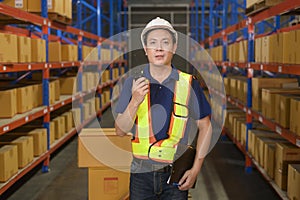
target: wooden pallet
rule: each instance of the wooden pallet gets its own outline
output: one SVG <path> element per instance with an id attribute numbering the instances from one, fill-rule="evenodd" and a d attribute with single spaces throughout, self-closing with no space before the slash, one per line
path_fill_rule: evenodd
<path id="1" fill-rule="evenodd" d="M 68 18 L 65 16 L 63 16 L 57 13 L 48 13 L 48 17 L 50 20 L 58 22 L 63 24 L 70 25 L 72 21 L 72 20 Z"/>

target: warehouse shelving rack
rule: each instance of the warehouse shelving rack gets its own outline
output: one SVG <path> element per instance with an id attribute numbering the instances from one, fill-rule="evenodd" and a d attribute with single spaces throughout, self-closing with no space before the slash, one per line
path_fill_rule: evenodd
<path id="1" fill-rule="evenodd" d="M 247 103 L 246 105 L 237 99 L 230 96 L 223 96 L 216 90 L 210 87 L 210 91 L 220 95 L 228 102 L 243 110 L 246 114 L 247 131 L 246 132 L 246 145 L 244 146 L 238 141 L 224 128 L 224 131 L 244 154 L 246 159 L 245 166 L 246 172 L 251 172 L 253 164 L 257 168 L 283 200 L 287 198 L 286 192 L 283 192 L 265 172 L 253 158 L 248 151 L 248 130 L 252 129 L 252 120 L 253 118 L 257 120 L 298 147 L 300 147 L 300 137 L 289 130 L 282 127 L 278 124 L 262 115 L 261 113 L 252 109 L 252 78 L 256 70 L 262 72 L 267 71 L 281 74 L 300 75 L 300 64 L 270 63 L 260 63 L 254 62 L 254 39 L 269 34 L 264 32 L 261 27 L 264 20 L 273 17 L 275 18 L 275 24 L 273 32 L 286 32 L 300 29 L 300 25 L 291 26 L 291 27 L 280 28 L 280 15 L 300 8 L 300 0 L 287 0 L 279 4 L 269 8 L 261 12 L 242 20 L 238 23 L 230 25 L 219 32 L 214 34 L 202 41 L 202 43 L 207 44 L 213 48 L 212 41 L 219 39 L 222 39 L 223 53 L 223 61 L 216 61 L 215 64 L 221 68 L 222 75 L 225 76 L 228 69 L 237 68 L 247 73 L 247 84 L 248 88 L 247 97 Z M 248 33 L 246 38 L 248 41 L 248 61 L 244 63 L 238 63 L 227 61 L 227 46 L 228 36 L 246 27 Z M 260 26 L 259 34 L 256 35 L 255 30 L 255 26 Z"/>
<path id="2" fill-rule="evenodd" d="M 61 95 L 60 100 L 51 105 L 49 102 L 49 78 L 50 70 L 55 69 L 65 69 L 78 68 L 78 72 L 82 72 L 83 65 L 87 66 L 90 65 L 98 66 L 99 72 L 100 73 L 104 66 L 110 65 L 110 72 L 115 63 L 119 68 L 119 76 L 120 74 L 120 66 L 126 66 L 127 62 L 124 60 L 112 61 L 113 57 L 111 53 L 111 60 L 106 61 L 100 60 L 98 62 L 83 62 L 82 57 L 79 57 L 78 61 L 71 62 L 49 63 L 48 60 L 48 40 L 54 40 L 58 41 L 63 38 L 62 33 L 68 33 L 74 35 L 73 39 L 69 38 L 68 40 L 78 44 L 78 51 L 79 55 L 82 55 L 82 42 L 84 38 L 94 41 L 97 47 L 106 39 L 101 37 L 101 32 L 97 31 L 97 35 L 77 28 L 65 25 L 52 21 L 47 18 L 47 0 L 41 0 L 42 12 L 41 16 L 35 15 L 6 5 L 0 2 L 0 13 L 41 28 L 41 33 L 34 32 L 39 35 L 46 41 L 46 63 L 0 63 L 0 73 L 24 72 L 31 72 L 37 70 L 42 70 L 43 74 L 43 106 L 34 109 L 28 112 L 22 114 L 18 114 L 14 117 L 10 119 L 0 119 L 0 136 L 14 129 L 30 122 L 38 118 L 43 117 L 44 121 L 44 127 L 47 128 L 47 136 L 48 150 L 38 157 L 35 157 L 33 161 L 24 168 L 20 169 L 17 174 L 12 177 L 6 182 L 0 184 L 0 196 L 26 174 L 41 163 L 43 162 L 42 172 L 47 172 L 49 169 L 50 155 L 76 134 L 78 130 L 80 130 L 98 116 L 100 116 L 104 110 L 108 108 L 111 103 L 109 102 L 101 106 L 97 112 L 84 121 L 78 127 L 74 128 L 68 133 L 61 138 L 57 140 L 50 146 L 49 137 L 49 131 L 50 113 L 77 100 L 82 102 L 83 98 L 96 92 L 100 93 L 103 88 L 108 87 L 112 88 L 119 79 L 119 78 L 113 80 L 111 74 L 109 82 L 103 83 L 88 91 L 81 91 L 73 95 Z M 4 25 L 0 28 L 2 32 L 7 32 L 30 37 L 32 33 L 27 29 L 9 25 Z M 117 47 L 120 51 L 126 48 L 117 41 L 108 41 L 112 52 L 114 47 Z M 57 36 L 49 34 L 50 33 L 50 29 L 57 30 Z M 97 9 L 99 9 L 101 4 L 101 0 L 97 0 L 98 4 Z M 100 59 L 100 51 L 98 51 L 98 58 Z M 101 25 L 101 21 L 98 21 L 98 25 Z M 79 85 L 83 84 L 79 81 Z"/>

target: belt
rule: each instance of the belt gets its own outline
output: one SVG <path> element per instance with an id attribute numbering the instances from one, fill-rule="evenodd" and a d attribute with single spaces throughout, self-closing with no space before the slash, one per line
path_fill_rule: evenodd
<path id="1" fill-rule="evenodd" d="M 146 170 L 154 172 L 161 172 L 165 173 L 167 172 L 171 172 L 171 166 L 170 164 L 162 163 L 150 163 L 153 161 L 149 160 L 145 160 L 136 158 L 133 158 L 133 162 L 134 162 L 138 163 L 140 167 Z"/>

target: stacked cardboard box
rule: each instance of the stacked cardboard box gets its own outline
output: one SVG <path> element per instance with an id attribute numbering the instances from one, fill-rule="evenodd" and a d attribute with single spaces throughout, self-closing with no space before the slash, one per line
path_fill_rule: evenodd
<path id="1" fill-rule="evenodd" d="M 61 78 L 59 79 L 60 83 L 60 93 L 63 95 L 71 95 L 76 93 L 77 89 L 77 77 L 64 77 L 66 78 Z"/>
<path id="2" fill-rule="evenodd" d="M 62 60 L 62 52 L 61 43 L 59 42 L 49 42 L 49 62 L 61 62 Z"/>
<path id="3" fill-rule="evenodd" d="M 61 46 L 62 60 L 63 61 L 77 61 L 78 59 L 78 49 L 77 45 L 62 44 Z"/>
<path id="4" fill-rule="evenodd" d="M 17 37 L 18 45 L 18 62 L 31 62 L 31 39 L 28 37 L 19 36 Z"/>
<path id="5" fill-rule="evenodd" d="M 290 130 L 295 133 L 299 136 L 300 136 L 300 118 L 299 120 L 300 112 L 300 98 L 293 98 L 292 100 L 291 98 L 290 113 Z"/>
<path id="6" fill-rule="evenodd" d="M 0 113 L 0 118 L 10 118 L 14 116 L 17 112 L 17 90 L 15 89 L 1 89 L 0 92 L 0 105 L 6 105 L 2 107 Z"/>
<path id="7" fill-rule="evenodd" d="M 101 198 L 105 200 L 112 199 L 120 199 L 128 193 L 129 183 L 129 171 L 132 158 L 131 149 L 131 136 L 120 137 L 116 135 L 115 129 L 111 128 L 106 129 L 83 129 L 79 135 L 78 148 L 78 167 L 89 167 L 89 174 L 88 178 L 89 186 L 88 190 L 89 192 L 89 199 L 92 200 Z M 102 152 L 110 152 L 109 154 Z"/>
<path id="8" fill-rule="evenodd" d="M 31 62 L 45 62 L 46 60 L 46 45 L 45 40 L 41 39 L 31 39 Z"/>

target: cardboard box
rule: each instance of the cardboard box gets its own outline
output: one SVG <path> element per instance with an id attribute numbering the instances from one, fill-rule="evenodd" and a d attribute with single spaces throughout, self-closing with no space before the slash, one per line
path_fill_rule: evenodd
<path id="1" fill-rule="evenodd" d="M 248 131 L 248 147 L 249 153 L 255 157 L 255 158 L 259 157 L 257 155 L 257 151 L 259 151 L 258 146 L 256 144 L 256 140 L 258 136 L 263 137 L 261 136 L 268 137 L 278 137 L 278 135 L 272 131 L 260 130 L 254 129 L 252 129 Z"/>
<path id="2" fill-rule="evenodd" d="M 107 167 L 119 168 L 130 167 L 132 158 L 131 147 L 131 136 L 129 135 L 121 137 L 116 135 L 115 131 L 108 130 L 104 129 L 83 129 L 79 135 L 78 142 L 78 167 Z M 107 152 L 111 152 L 108 155 Z"/>
<path id="3" fill-rule="evenodd" d="M 297 35 L 299 31 L 295 30 L 297 31 L 290 31 L 286 33 L 283 33 L 283 63 L 290 64 L 295 64 L 297 61 L 297 51 L 299 39 L 297 39 Z"/>
<path id="4" fill-rule="evenodd" d="M 262 62 L 262 38 L 258 38 L 256 39 L 255 40 L 255 62 Z"/>
<path id="5" fill-rule="evenodd" d="M 3 3 L 9 6 L 20 9 L 26 11 L 27 11 L 27 1 L 29 0 L 4 0 L 0 3 Z"/>
<path id="6" fill-rule="evenodd" d="M 287 193 L 288 197 L 293 200 L 297 200 L 300 199 L 300 189 L 299 191 L 300 185 L 300 164 L 290 164 L 288 167 L 288 178 Z"/>
<path id="7" fill-rule="evenodd" d="M 102 200 L 122 199 L 129 191 L 129 185 L 130 173 L 119 171 L 109 168 L 89 168 L 88 173 L 88 180 L 89 186 L 88 188 L 89 200 L 98 200 L 100 196 Z"/>
<path id="8" fill-rule="evenodd" d="M 240 124 L 241 144 L 245 146 L 246 144 L 246 137 L 247 125 L 246 123 L 242 123 Z M 252 130 L 261 130 L 270 131 L 270 129 L 259 122 L 255 121 L 253 121 L 252 126 Z M 249 135 L 248 139 L 250 137 Z M 249 142 L 249 139 L 248 140 Z"/>
<path id="9" fill-rule="evenodd" d="M 54 143 L 55 139 L 55 122 L 54 121 L 50 121 L 50 126 L 49 130 L 50 138 L 50 145 Z"/>
<path id="10" fill-rule="evenodd" d="M 60 117 L 60 116 L 55 118 L 51 121 L 53 121 L 55 125 L 55 139 L 58 139 L 62 137 L 65 133 L 65 128 L 64 117 Z"/>
<path id="11" fill-rule="evenodd" d="M 278 108 L 280 107 L 276 107 L 275 103 L 276 103 L 275 95 L 278 94 L 300 94 L 300 89 L 298 88 L 283 88 L 277 89 L 279 88 L 274 89 L 268 88 L 263 88 L 262 91 L 262 113 L 266 118 L 270 119 L 274 119 L 275 117 L 275 111 L 280 109 Z"/>
<path id="12" fill-rule="evenodd" d="M 0 182 L 5 182 L 14 175 L 18 172 L 18 153 L 17 146 L 15 145 L 0 145 Z"/>
<path id="13" fill-rule="evenodd" d="M 254 77 L 256 78 L 252 78 L 252 108 L 255 110 L 260 111 L 261 109 L 261 98 L 262 100 L 261 92 L 262 88 L 283 88 L 285 83 L 297 83 L 299 82 L 295 79 L 291 78 L 262 78 Z"/>
<path id="14" fill-rule="evenodd" d="M 291 98 L 290 111 L 290 130 L 295 133 L 299 136 L 300 136 L 300 117 L 299 119 L 300 113 L 300 98 L 293 98 L 292 100 Z"/>
<path id="15" fill-rule="evenodd" d="M 46 45 L 45 40 L 41 39 L 31 39 L 31 62 L 46 62 Z"/>
<path id="16" fill-rule="evenodd" d="M 283 58 L 283 35 L 281 34 L 272 34 L 274 35 L 267 36 L 262 38 L 262 62 L 270 63 L 277 63 L 282 62 Z"/>
<path id="17" fill-rule="evenodd" d="M 71 112 L 67 112 L 63 114 L 62 113 L 62 117 L 64 117 L 65 121 L 65 132 L 69 133 L 67 132 L 71 131 L 72 127 L 72 115 L 71 117 L 72 113 Z"/>
<path id="18" fill-rule="evenodd" d="M 17 36 L 18 48 L 18 62 L 27 62 L 27 63 L 31 62 L 31 38 L 27 37 L 19 36 Z"/>
<path id="19" fill-rule="evenodd" d="M 29 84 L 28 86 L 20 87 L 16 89 L 17 97 L 17 113 L 23 113 L 29 111 L 33 108 L 32 97 L 32 93 L 33 93 L 31 84 L 30 86 Z"/>
<path id="20" fill-rule="evenodd" d="M 81 120 L 82 122 L 81 117 L 81 109 L 79 108 L 74 108 L 73 106 L 72 110 L 73 122 L 73 127 L 79 127 L 77 126 L 81 125 Z"/>
<path id="21" fill-rule="evenodd" d="M 100 108 L 100 98 L 99 97 L 95 97 L 95 109 L 97 112 Z"/>
<path id="22" fill-rule="evenodd" d="M 72 19 L 72 0 L 64 0 L 64 12 L 63 12 L 68 19 Z"/>
<path id="23" fill-rule="evenodd" d="M 62 60 L 61 43 L 59 42 L 49 42 L 49 62 L 61 62 Z"/>
<path id="24" fill-rule="evenodd" d="M 241 78 L 237 79 L 237 83 L 236 84 L 237 88 L 236 90 L 237 98 L 243 102 L 243 103 L 247 103 L 247 89 L 248 91 L 247 79 L 243 77 L 239 77 Z"/>
<path id="25" fill-rule="evenodd" d="M 63 7 L 63 1 L 61 0 L 48 0 L 47 2 L 48 8 L 48 12 L 51 13 L 57 13 L 61 15 L 63 15 L 64 12 Z M 39 0 L 28 0 L 28 12 L 41 12 L 41 1 Z"/>
<path id="26" fill-rule="evenodd" d="M 264 168 L 268 175 L 271 179 L 274 179 L 274 175 L 275 159 L 275 149 L 276 143 L 266 143 L 264 147 Z"/>
<path id="27" fill-rule="evenodd" d="M 275 164 L 275 173 L 274 171 L 275 179 L 275 183 L 283 190 L 287 190 L 287 180 L 288 164 L 295 163 L 300 163 L 300 148 L 290 143 L 278 143 L 276 144 L 275 155 L 276 159 Z"/>
<path id="28" fill-rule="evenodd" d="M 78 49 L 77 45 L 73 45 L 63 44 L 61 45 L 62 51 L 61 49 L 62 53 L 62 61 L 78 61 Z"/>
<path id="29" fill-rule="evenodd" d="M 56 94 L 55 89 L 55 82 L 51 81 L 49 83 L 49 101 L 50 105 L 53 105 L 55 102 L 55 92 Z"/>
<path id="30" fill-rule="evenodd" d="M 2 135 L 0 138 L 0 144 L 3 145 L 15 145 L 17 146 L 18 156 L 18 167 L 21 168 L 25 167 L 28 164 L 33 160 L 33 138 L 30 136 L 18 136 L 6 134 L 7 135 Z"/>
<path id="31" fill-rule="evenodd" d="M 32 87 L 32 104 L 33 108 L 35 108 L 39 106 L 43 105 L 42 98 L 43 97 L 42 84 L 35 84 L 31 85 Z"/>
<path id="32" fill-rule="evenodd" d="M 289 128 L 290 126 L 290 103 L 292 98 L 296 97 L 300 97 L 300 95 L 286 94 L 275 94 L 275 121 L 280 124 L 283 128 Z"/>
<path id="33" fill-rule="evenodd" d="M 248 62 L 248 41 L 246 40 L 244 40 L 238 43 L 239 45 L 239 60 L 237 61 L 242 62 Z"/>
<path id="34" fill-rule="evenodd" d="M 17 90 L 15 89 L 9 89 L 5 90 L 0 90 L 0 105 L 6 105 L 2 107 L 0 111 L 0 118 L 10 118 L 14 116 L 17 112 Z"/>
<path id="35" fill-rule="evenodd" d="M 65 78 L 61 78 L 59 79 L 60 83 L 60 93 L 63 95 L 72 95 L 78 93 L 76 92 L 77 90 L 77 77 L 67 77 Z"/>
<path id="36" fill-rule="evenodd" d="M 0 62 L 8 63 L 12 62 L 14 63 L 18 62 L 18 44 L 17 35 L 2 33 L 0 33 Z"/>

